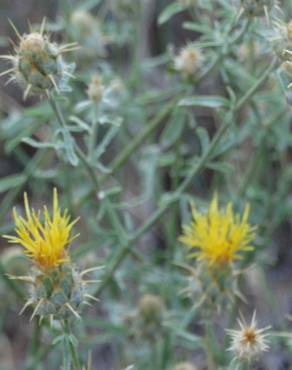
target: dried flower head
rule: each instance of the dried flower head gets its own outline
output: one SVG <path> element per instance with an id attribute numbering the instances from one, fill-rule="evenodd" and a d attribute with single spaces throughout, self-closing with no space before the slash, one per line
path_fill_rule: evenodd
<path id="1" fill-rule="evenodd" d="M 1 58 L 8 60 L 12 63 L 12 67 L 0 75 L 10 74 L 11 76 L 8 82 L 15 81 L 19 82 L 24 88 L 24 99 L 31 93 L 42 93 L 54 89 L 59 92 L 68 90 L 68 80 L 72 75 L 74 65 L 67 65 L 63 59 L 62 54 L 76 49 L 77 45 L 73 43 L 60 46 L 50 41 L 49 36 L 44 33 L 45 25 L 45 19 L 41 26 L 40 32 L 33 32 L 31 28 L 29 33 L 21 36 L 13 24 L 11 24 L 16 33 L 19 40 L 19 45 L 15 47 L 15 55 L 2 55 Z"/>
<path id="2" fill-rule="evenodd" d="M 187 45 L 181 49 L 179 53 L 174 59 L 174 68 L 185 76 L 191 76 L 195 75 L 198 71 L 201 65 L 202 61 L 202 55 L 199 49 L 191 45 Z"/>
<path id="3" fill-rule="evenodd" d="M 62 214 L 59 207 L 58 200 L 57 190 L 54 188 L 53 210 L 52 217 L 49 213 L 47 207 L 44 207 L 43 214 L 43 221 L 39 212 L 37 212 L 29 206 L 28 198 L 25 192 L 24 199 L 26 219 L 18 215 L 16 209 L 12 210 L 16 227 L 15 229 L 17 236 L 13 236 L 5 235 L 9 242 L 23 245 L 25 254 L 30 257 L 40 270 L 47 271 L 58 266 L 63 264 L 69 260 L 67 249 L 69 243 L 79 235 L 71 236 L 71 230 L 77 219 L 70 222 L 70 217 L 66 209 Z"/>
<path id="4" fill-rule="evenodd" d="M 249 205 L 246 206 L 242 217 L 238 214 L 233 213 L 233 203 L 229 203 L 225 209 L 219 209 L 217 195 L 215 195 L 207 212 L 203 213 L 198 212 L 195 207 L 192 207 L 192 215 L 193 219 L 191 224 L 183 227 L 184 234 L 178 239 L 191 249 L 196 249 L 190 255 L 190 257 L 195 257 L 199 260 L 206 261 L 209 266 L 220 265 L 227 265 L 241 258 L 240 253 L 253 250 L 253 248 L 250 244 L 253 240 L 255 236 L 255 227 L 253 227 L 247 222 L 249 214 Z"/>
<path id="5" fill-rule="evenodd" d="M 248 325 L 242 316 L 241 319 L 238 319 L 238 323 L 240 328 L 239 330 L 227 329 L 227 333 L 231 336 L 231 345 L 228 350 L 233 352 L 237 359 L 241 360 L 250 361 L 257 359 L 261 354 L 269 349 L 267 338 L 268 334 L 267 332 L 270 328 L 270 326 L 264 328 L 258 329 L 256 319 L 256 314 L 254 311 L 250 325 Z"/>

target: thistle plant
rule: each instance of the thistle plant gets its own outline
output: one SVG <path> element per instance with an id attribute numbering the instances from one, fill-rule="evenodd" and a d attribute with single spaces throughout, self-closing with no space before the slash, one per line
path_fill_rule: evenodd
<path id="1" fill-rule="evenodd" d="M 196 259 L 196 267 L 189 269 L 191 274 L 186 292 L 193 300 L 196 305 L 205 304 L 207 307 L 220 310 L 230 301 L 233 302 L 236 295 L 241 296 L 237 286 L 237 282 L 240 272 L 236 269 L 235 262 L 243 258 L 242 253 L 248 252 L 253 250 L 251 244 L 255 236 L 255 228 L 248 224 L 249 206 L 246 206 L 243 215 L 234 214 L 232 202 L 228 204 L 225 210 L 218 209 L 218 197 L 215 195 L 207 212 L 201 214 L 193 205 L 192 210 L 192 223 L 183 227 L 184 234 L 178 239 L 192 250 L 188 257 Z"/>
<path id="2" fill-rule="evenodd" d="M 51 7 L 57 13 L 46 21 L 24 2 L 25 17 L 40 21 L 25 28 L 16 14 L 10 14 L 13 22 L 3 20 L 3 28 L 14 29 L 12 48 L 6 42 L 6 37 L 0 37 L 2 76 L 15 83 L 0 87 L 0 133 L 2 161 L 0 184 L 0 231 L 3 236 L 0 254 L 0 370 L 116 370 L 216 370 L 275 369 L 274 359 L 284 360 L 291 351 L 291 333 L 287 302 L 289 282 L 291 197 L 291 67 L 292 9 L 289 1 L 207 0 L 134 1 L 124 0 L 60 0 Z M 1 4 L 0 10 L 8 14 L 10 6 Z"/>

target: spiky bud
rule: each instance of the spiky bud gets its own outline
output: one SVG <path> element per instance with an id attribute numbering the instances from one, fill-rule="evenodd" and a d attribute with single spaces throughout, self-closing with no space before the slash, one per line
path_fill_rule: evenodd
<path id="1" fill-rule="evenodd" d="M 164 306 L 162 298 L 160 296 L 149 294 L 144 294 L 140 299 L 138 303 L 138 307 L 136 317 L 136 327 L 137 335 L 145 339 L 152 340 L 154 336 L 156 339 L 160 332 L 162 334 L 164 311 Z"/>
<path id="2" fill-rule="evenodd" d="M 32 32 L 28 34 L 20 35 L 13 25 L 19 39 L 19 45 L 15 48 L 16 54 L 13 56 L 2 56 L 2 59 L 9 59 L 12 63 L 14 67 L 6 72 L 11 74 L 11 81 L 15 80 L 23 86 L 24 90 L 24 99 L 31 93 L 42 93 L 54 89 L 59 92 L 68 90 L 68 80 L 74 68 L 74 64 L 68 65 L 63 60 L 62 53 L 73 50 L 77 47 L 75 43 L 59 46 L 58 44 L 51 42 L 48 36 L 44 34 L 45 23 L 43 22 L 40 32 Z"/>

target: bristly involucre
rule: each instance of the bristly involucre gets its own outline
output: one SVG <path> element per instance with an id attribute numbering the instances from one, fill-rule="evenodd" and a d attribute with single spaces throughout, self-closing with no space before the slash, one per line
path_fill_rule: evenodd
<path id="1" fill-rule="evenodd" d="M 20 43 L 15 48 L 15 55 L 2 55 L 0 58 L 8 60 L 12 63 L 12 67 L 0 75 L 11 74 L 8 82 L 17 81 L 24 89 L 24 99 L 31 93 L 36 93 L 40 94 L 47 93 L 51 90 L 55 90 L 59 92 L 69 91 L 68 81 L 74 70 L 74 64 L 69 64 L 65 63 L 62 54 L 77 49 L 76 43 L 61 45 L 51 42 L 49 36 L 44 33 L 45 25 L 45 19 L 41 26 L 40 32 L 34 32 L 31 28 L 30 33 L 21 36 L 13 24 L 12 25 L 16 33 Z"/>

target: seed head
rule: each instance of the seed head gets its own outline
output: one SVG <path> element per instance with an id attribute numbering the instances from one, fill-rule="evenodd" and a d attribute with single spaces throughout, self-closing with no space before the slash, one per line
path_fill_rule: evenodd
<path id="1" fill-rule="evenodd" d="M 236 358 L 240 360 L 244 360 L 249 362 L 254 360 L 258 358 L 262 353 L 269 350 L 269 347 L 267 337 L 269 335 L 267 332 L 270 328 L 270 326 L 264 328 L 258 329 L 256 319 L 256 313 L 254 313 L 252 317 L 251 323 L 248 325 L 244 319 L 245 318 L 238 319 L 238 323 L 240 328 L 239 330 L 227 329 L 227 333 L 231 336 L 231 345 L 228 350 L 233 352 Z"/>
<path id="2" fill-rule="evenodd" d="M 176 70 L 180 72 L 185 76 L 190 77 L 190 76 L 194 76 L 201 66 L 202 58 L 201 52 L 198 49 L 191 45 L 187 45 L 186 47 L 182 48 L 178 55 L 174 58 L 174 66 Z"/>

